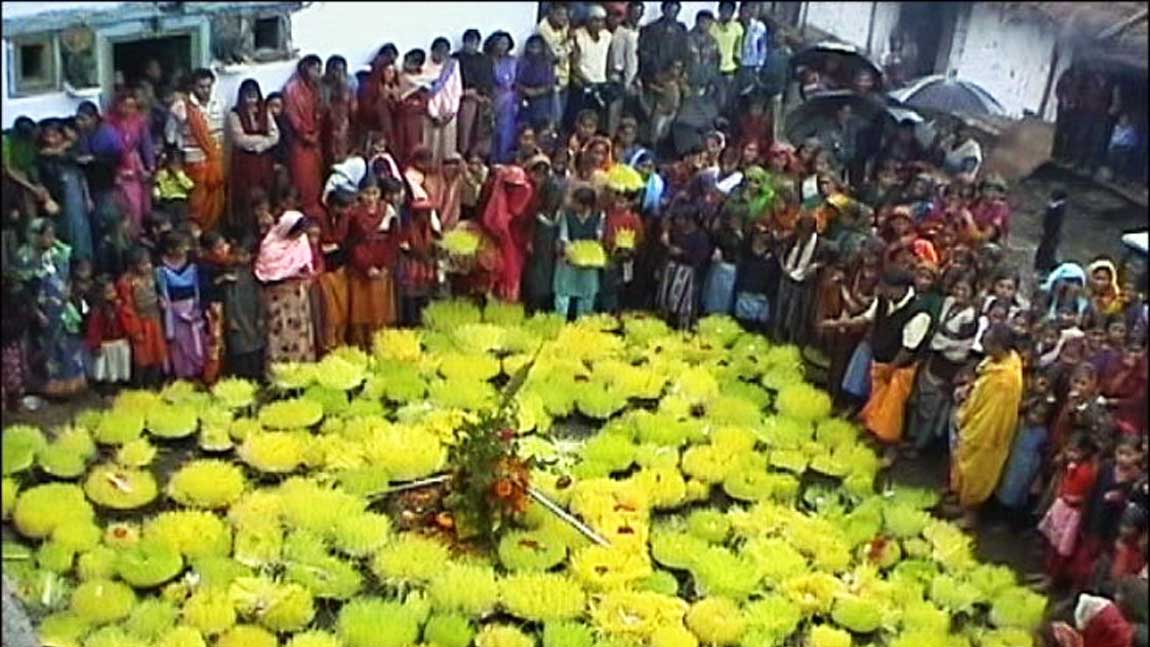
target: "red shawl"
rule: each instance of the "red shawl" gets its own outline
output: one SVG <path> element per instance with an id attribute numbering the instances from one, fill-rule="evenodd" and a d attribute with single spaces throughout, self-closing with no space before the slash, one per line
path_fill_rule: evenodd
<path id="1" fill-rule="evenodd" d="M 1093 615 L 1082 630 L 1082 635 L 1084 647 L 1128 647 L 1133 644 L 1134 628 L 1123 616 L 1119 608 L 1114 603 L 1109 603 L 1104 608 Z"/>
<path id="2" fill-rule="evenodd" d="M 534 190 L 524 170 L 517 166 L 503 166 L 496 169 L 490 197 L 482 217 L 482 223 L 494 238 L 502 256 L 501 270 L 496 281 L 496 295 L 503 300 L 514 302 L 518 300 L 521 275 L 525 264 L 529 240 L 528 225 L 528 210 Z"/>

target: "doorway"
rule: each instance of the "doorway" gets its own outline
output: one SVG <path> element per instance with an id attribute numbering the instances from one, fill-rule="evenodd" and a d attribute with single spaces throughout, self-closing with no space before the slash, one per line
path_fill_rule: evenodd
<path id="1" fill-rule="evenodd" d="M 906 67 L 905 76 L 908 80 L 936 73 L 939 68 L 937 64 L 944 35 L 949 31 L 946 27 L 948 20 L 954 21 L 954 16 L 945 9 L 948 3 L 934 2 L 905 2 L 900 4 L 900 12 L 897 33 L 902 35 L 904 45 L 903 60 Z"/>
<path id="2" fill-rule="evenodd" d="M 192 70 L 192 39 L 190 34 L 178 34 L 164 37 L 118 42 L 113 44 L 113 67 L 116 77 L 122 76 L 124 82 L 130 86 L 144 78 L 144 70 L 149 61 L 154 60 L 159 61 L 162 72 L 162 84 L 170 85 L 181 75 Z"/>

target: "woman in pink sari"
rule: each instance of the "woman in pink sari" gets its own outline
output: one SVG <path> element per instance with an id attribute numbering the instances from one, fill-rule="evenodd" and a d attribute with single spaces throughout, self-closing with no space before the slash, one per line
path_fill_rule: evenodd
<path id="1" fill-rule="evenodd" d="M 120 140 L 123 151 L 117 171 L 115 184 L 122 197 L 127 217 L 131 219 L 133 233 L 138 235 L 142 230 L 143 218 L 151 213 L 151 179 L 155 169 L 155 155 L 147 116 L 140 113 L 136 97 L 131 93 L 121 93 L 116 99 L 106 120 Z"/>
<path id="2" fill-rule="evenodd" d="M 497 166 L 494 171 L 495 175 L 490 196 L 482 218 L 482 223 L 495 239 L 502 258 L 501 269 L 495 281 L 495 293 L 498 298 L 510 302 L 518 302 L 522 274 L 526 259 L 530 236 L 528 210 L 534 190 L 526 172 L 519 166 Z"/>

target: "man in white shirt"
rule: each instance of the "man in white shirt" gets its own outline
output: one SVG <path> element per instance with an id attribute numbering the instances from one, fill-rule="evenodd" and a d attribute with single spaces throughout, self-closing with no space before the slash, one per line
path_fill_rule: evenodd
<path id="1" fill-rule="evenodd" d="M 608 117 L 608 131 L 612 138 L 618 127 L 623 111 L 625 101 L 635 101 L 639 95 L 640 89 L 638 74 L 638 47 L 639 27 L 644 11 L 644 3 L 640 1 L 628 2 L 623 20 L 614 31 L 609 51 L 609 80 L 621 88 L 622 96 L 611 102 Z"/>
<path id="2" fill-rule="evenodd" d="M 933 321 L 932 317 L 917 296 L 912 275 L 902 270 L 890 270 L 883 274 L 879 287 L 878 297 L 862 315 L 836 322 L 828 322 L 831 327 L 844 328 L 870 324 L 871 328 L 869 339 L 873 356 L 871 368 L 872 384 L 870 397 L 859 416 L 869 432 L 887 447 L 884 460 L 888 463 L 893 462 L 898 443 L 902 438 L 906 406 L 914 381 L 919 350 L 927 340 Z"/>
<path id="3" fill-rule="evenodd" d="M 573 32 L 571 40 L 571 94 L 568 99 L 573 103 L 572 109 L 568 110 L 569 121 L 574 121 L 574 116 L 585 110 L 590 109 L 600 114 L 601 124 L 604 110 L 610 102 L 608 87 L 608 61 L 612 37 L 605 29 L 606 11 L 601 5 L 594 5 L 589 9 L 587 23 Z"/>

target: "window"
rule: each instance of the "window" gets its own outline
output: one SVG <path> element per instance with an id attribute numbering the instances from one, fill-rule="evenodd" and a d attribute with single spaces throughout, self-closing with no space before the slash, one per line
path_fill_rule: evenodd
<path id="1" fill-rule="evenodd" d="M 55 40 L 50 36 L 16 39 L 13 43 L 13 83 L 15 94 L 20 95 L 34 94 L 54 91 L 57 87 Z"/>
<path id="2" fill-rule="evenodd" d="M 256 50 L 281 50 L 285 47 L 283 28 L 283 22 L 280 16 L 258 17 L 254 23 L 254 46 Z"/>

